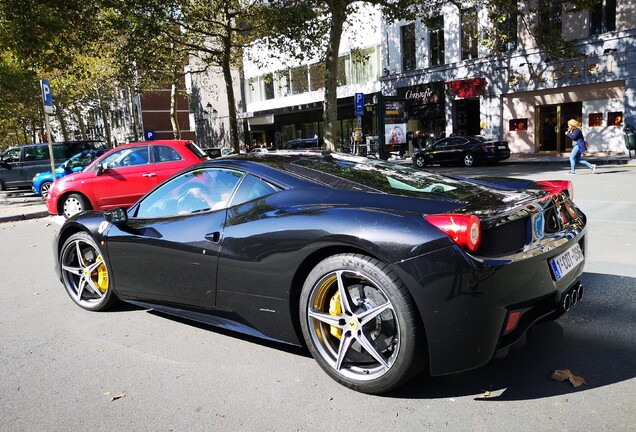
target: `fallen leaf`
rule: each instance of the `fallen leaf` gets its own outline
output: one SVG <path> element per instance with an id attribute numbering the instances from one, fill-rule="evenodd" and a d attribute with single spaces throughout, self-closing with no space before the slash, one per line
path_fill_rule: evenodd
<path id="1" fill-rule="evenodd" d="M 124 393 L 116 395 L 111 398 L 111 401 L 113 401 L 126 397 L 126 394 L 122 394 Z"/>
<path id="2" fill-rule="evenodd" d="M 550 377 L 554 380 L 562 382 L 563 381 L 568 380 L 574 387 L 578 387 L 586 383 L 585 379 L 581 377 L 575 375 L 568 369 L 564 370 L 556 370 L 552 373 Z"/>
<path id="3" fill-rule="evenodd" d="M 485 391 L 480 397 L 481 399 L 485 399 L 489 397 L 490 395 L 491 397 L 491 392 L 489 391 Z"/>
<path id="4" fill-rule="evenodd" d="M 100 348 L 96 351 L 99 352 L 104 352 L 104 349 L 102 348 Z"/>
<path id="5" fill-rule="evenodd" d="M 38 292 L 34 292 L 33 295 L 37 295 L 36 296 L 41 294 Z"/>
<path id="6" fill-rule="evenodd" d="M 105 392 L 101 394 L 107 396 L 112 394 L 112 392 Z"/>

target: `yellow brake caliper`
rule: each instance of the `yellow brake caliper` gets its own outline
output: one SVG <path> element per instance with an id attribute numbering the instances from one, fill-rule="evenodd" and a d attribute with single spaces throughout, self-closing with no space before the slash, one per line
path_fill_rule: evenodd
<path id="1" fill-rule="evenodd" d="M 330 315 L 335 316 L 341 316 L 342 312 L 340 298 L 340 294 L 338 290 L 331 298 L 330 301 L 329 311 Z M 342 329 L 335 326 L 330 326 L 330 332 L 335 338 L 341 339 L 342 335 Z"/>
<path id="2" fill-rule="evenodd" d="M 97 268 L 92 275 L 93 281 L 98 288 L 102 293 L 106 292 L 108 288 L 108 274 L 106 266 L 101 255 L 101 254 L 97 257 L 96 262 L 100 262 L 100 264 Z"/>

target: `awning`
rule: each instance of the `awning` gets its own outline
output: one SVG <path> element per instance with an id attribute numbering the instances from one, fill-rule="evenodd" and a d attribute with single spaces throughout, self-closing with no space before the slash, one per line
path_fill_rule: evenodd
<path id="1" fill-rule="evenodd" d="M 274 117 L 273 113 L 268 115 L 258 116 L 246 119 L 248 120 L 248 126 L 251 130 L 252 126 L 274 125 Z"/>

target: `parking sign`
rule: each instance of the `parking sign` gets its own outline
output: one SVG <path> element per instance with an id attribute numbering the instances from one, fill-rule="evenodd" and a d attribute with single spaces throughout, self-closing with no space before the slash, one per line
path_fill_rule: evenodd
<path id="1" fill-rule="evenodd" d="M 363 116 L 364 112 L 364 94 L 362 93 L 356 93 L 355 96 L 355 115 L 358 116 Z"/>
<path id="2" fill-rule="evenodd" d="M 53 114 L 53 105 L 50 84 L 47 80 L 40 80 L 42 97 L 44 112 L 47 114 Z"/>

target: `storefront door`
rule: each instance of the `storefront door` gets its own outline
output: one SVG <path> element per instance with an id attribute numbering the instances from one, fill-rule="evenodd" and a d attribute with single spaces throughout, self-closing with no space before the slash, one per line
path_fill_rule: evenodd
<path id="1" fill-rule="evenodd" d="M 580 122 L 582 118 L 582 102 L 560 104 L 538 106 L 536 112 L 536 123 L 537 127 L 536 136 L 536 147 L 538 152 L 554 152 L 561 153 L 570 151 L 572 147 L 572 141 L 564 135 L 567 128 L 567 121 L 571 119 L 575 119 Z"/>

